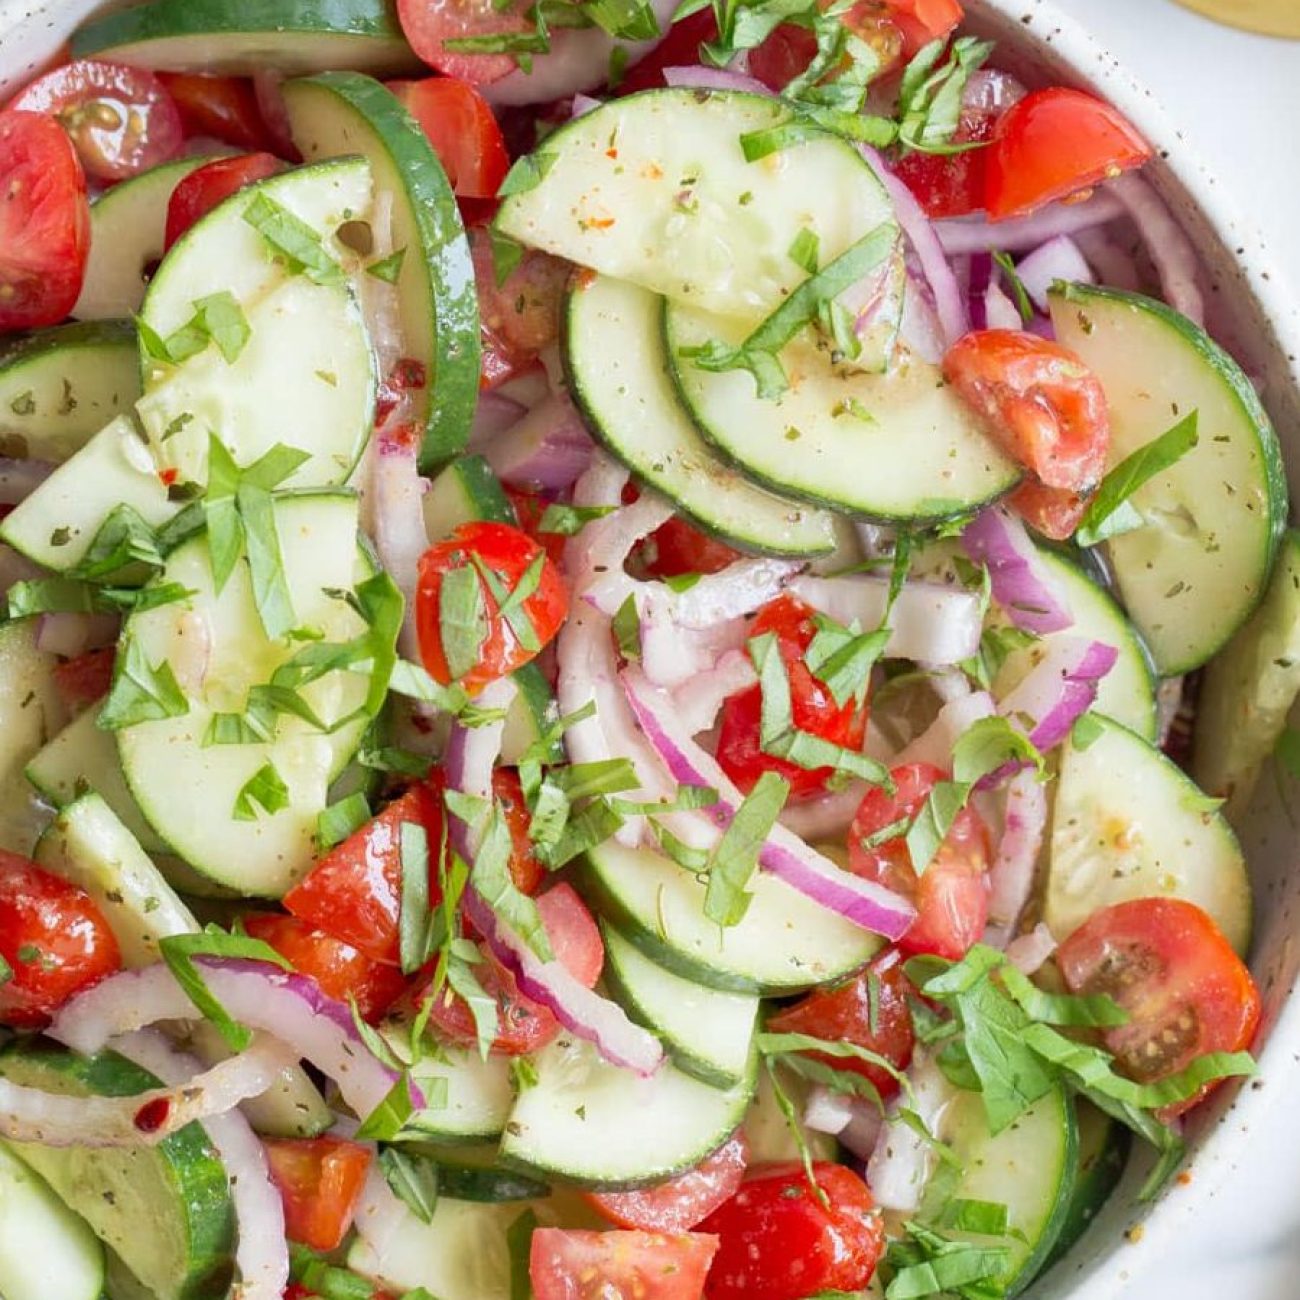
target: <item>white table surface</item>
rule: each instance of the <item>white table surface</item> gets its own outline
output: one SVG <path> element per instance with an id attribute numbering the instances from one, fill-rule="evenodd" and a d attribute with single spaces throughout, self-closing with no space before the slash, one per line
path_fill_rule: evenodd
<path id="1" fill-rule="evenodd" d="M 1254 219 L 1275 253 L 1279 272 L 1288 277 L 1293 298 L 1300 292 L 1300 43 L 1258 37 L 1217 25 L 1166 0 L 1057 0 L 1060 6 L 1082 22 L 1151 89 L 1184 127 L 1188 144 L 1235 190 L 1240 211 Z M 1176 1260 L 1145 1255 L 1141 1243 L 1124 1248 L 1116 1262 L 1130 1277 L 1124 1292 L 1142 1300 L 1300 1300 L 1300 1099 L 1275 1106 L 1266 1122 L 1246 1138 L 1238 1167 L 1215 1197 L 1203 1232 L 1186 1241 Z"/>

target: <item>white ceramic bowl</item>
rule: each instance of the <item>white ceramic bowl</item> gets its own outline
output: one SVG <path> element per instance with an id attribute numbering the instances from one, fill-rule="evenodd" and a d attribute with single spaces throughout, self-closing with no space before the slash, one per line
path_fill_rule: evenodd
<path id="1" fill-rule="evenodd" d="M 1293 496 L 1300 501 L 1300 307 L 1285 300 L 1267 248 L 1224 190 L 1185 145 L 1180 132 L 1145 87 L 1078 24 L 1045 0 L 966 0 L 973 25 L 999 42 L 998 63 L 1016 70 L 1029 84 L 1069 84 L 1093 90 L 1121 108 L 1161 155 L 1147 172 L 1188 232 L 1201 256 L 1211 328 L 1259 382 L 1285 451 Z M 1143 1220 L 1143 1259 L 1175 1258 L 1180 1237 L 1213 1221 L 1212 1194 L 1240 1153 L 1243 1133 L 1260 1124 L 1266 1107 L 1293 1088 L 1300 1056 L 1300 1002 L 1289 997 L 1300 967 L 1296 920 L 1300 906 L 1300 846 L 1270 781 L 1263 781 L 1244 838 L 1255 887 L 1256 925 L 1251 964 L 1263 993 L 1261 1077 L 1267 1085 L 1227 1091 L 1198 1114 L 1192 1134 L 1195 1176 L 1185 1185 L 1174 1185 L 1154 1207 L 1139 1207 L 1133 1197 L 1143 1174 L 1138 1160 L 1091 1230 L 1070 1256 L 1030 1292 L 1034 1300 L 1109 1300 L 1130 1293 L 1123 1234 Z M 117 0 L 0 0 L 0 97 L 39 69 L 87 13 L 122 5 Z"/>

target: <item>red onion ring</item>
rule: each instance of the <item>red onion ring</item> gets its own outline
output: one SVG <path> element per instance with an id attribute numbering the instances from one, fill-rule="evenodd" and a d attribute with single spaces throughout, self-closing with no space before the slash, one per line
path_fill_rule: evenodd
<path id="1" fill-rule="evenodd" d="M 525 489 L 552 492 L 566 491 L 589 466 L 595 448 L 580 416 L 567 395 L 562 393 L 549 396 L 523 415 L 518 422 L 485 445 L 483 453 L 493 471 L 502 482 Z"/>
<path id="2" fill-rule="evenodd" d="M 1059 235 L 1070 235 L 1108 223 L 1125 214 L 1124 206 L 1108 187 L 1099 190 L 1089 199 L 1083 202 L 1053 204 L 1027 217 L 992 223 L 986 217 L 941 219 L 933 223 L 935 234 L 944 252 L 949 256 L 998 250 L 1016 252 L 1034 248 Z"/>
<path id="3" fill-rule="evenodd" d="M 414 438 L 394 435 L 382 429 L 377 437 L 377 450 L 371 465 L 371 484 L 374 495 L 375 542 L 381 562 L 402 593 L 405 606 L 398 647 L 407 659 L 419 660 L 419 644 L 415 615 L 419 562 L 429 544 L 423 509 L 423 498 L 430 485 L 419 473 Z"/>
<path id="4" fill-rule="evenodd" d="M 1027 254 L 1016 264 L 1016 273 L 1034 305 L 1041 311 L 1048 311 L 1048 293 L 1054 282 L 1095 283 L 1095 278 L 1078 244 L 1067 235 L 1058 235 Z"/>
<path id="5" fill-rule="evenodd" d="M 1100 642 L 1064 636 L 1051 639 L 1042 660 L 998 704 L 999 712 L 1027 733 L 1029 739 L 1040 751 L 1046 752 L 1066 739 L 1074 723 L 1095 701 L 1099 682 L 1113 667 L 1118 658 L 1117 648 Z"/>
<path id="6" fill-rule="evenodd" d="M 985 691 L 975 691 L 944 704 L 930 726 L 903 749 L 894 760 L 895 764 L 927 763 L 946 769 L 951 767 L 953 750 L 958 740 L 975 723 L 998 712 L 992 697 Z"/>
<path id="7" fill-rule="evenodd" d="M 1073 615 L 1065 598 L 1040 562 L 1037 549 L 1019 519 L 999 505 L 980 512 L 966 527 L 962 534 L 961 543 L 972 561 L 987 566 L 994 596 L 1014 625 L 1040 635 L 1063 630 L 1073 625 Z"/>
<path id="8" fill-rule="evenodd" d="M 669 87 L 681 87 L 749 93 L 772 99 L 772 92 L 765 84 L 751 76 L 726 69 L 711 68 L 701 65 L 680 65 L 664 68 L 662 76 Z"/>
<path id="9" fill-rule="evenodd" d="M 1032 889 L 1038 857 L 1045 837 L 1048 818 L 1048 800 L 1045 786 L 1031 770 L 1022 770 L 1013 776 L 1006 787 L 1002 834 L 987 877 L 989 892 L 988 922 L 983 937 L 983 942 L 1004 949 L 1015 930 Z"/>
<path id="10" fill-rule="evenodd" d="M 48 478 L 55 468 L 55 464 L 43 460 L 0 458 L 0 505 L 18 505 Z"/>
<path id="11" fill-rule="evenodd" d="M 1204 299 L 1197 283 L 1198 259 L 1194 248 L 1181 226 L 1147 180 L 1135 173 L 1127 173 L 1110 182 L 1109 189 L 1132 218 L 1159 274 L 1164 298 L 1169 305 L 1200 327 L 1204 324 Z"/>

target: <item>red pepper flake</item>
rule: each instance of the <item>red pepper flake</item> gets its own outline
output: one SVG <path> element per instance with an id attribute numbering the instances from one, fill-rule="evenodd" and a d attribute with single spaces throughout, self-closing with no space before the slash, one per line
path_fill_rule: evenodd
<path id="1" fill-rule="evenodd" d="M 135 1127 L 142 1133 L 149 1134 L 158 1132 L 167 1121 L 171 1108 L 170 1098 L 158 1097 L 139 1108 L 134 1118 Z"/>
<path id="2" fill-rule="evenodd" d="M 617 148 L 611 147 L 605 151 L 607 157 L 613 160 L 617 160 L 619 155 Z"/>
<path id="3" fill-rule="evenodd" d="M 174 467 L 159 471 L 159 477 L 164 486 L 171 487 L 177 482 L 179 475 L 179 471 Z"/>

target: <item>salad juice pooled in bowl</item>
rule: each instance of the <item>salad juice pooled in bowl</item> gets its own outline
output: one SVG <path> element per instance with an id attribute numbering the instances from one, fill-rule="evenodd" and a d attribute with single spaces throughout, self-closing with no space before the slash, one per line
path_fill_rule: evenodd
<path id="1" fill-rule="evenodd" d="M 5 566 L 0 813 L 0 1291 L 10 1300 L 370 1297 L 711 1300 L 1015 1295 L 1052 1270 L 1108 1200 L 1133 1152 L 1147 1200 L 1181 1168 L 1186 1116 L 1256 1068 L 1251 881 L 1235 831 L 1297 691 L 1297 549 L 1276 437 L 1249 378 L 1208 331 L 1195 250 L 1142 172 L 1153 149 L 1118 109 L 1076 88 L 1025 83 L 949 0 L 848 5 L 397 5 L 151 1 L 79 25 L 67 56 L 16 89 L 0 116 L 0 556 Z"/>

